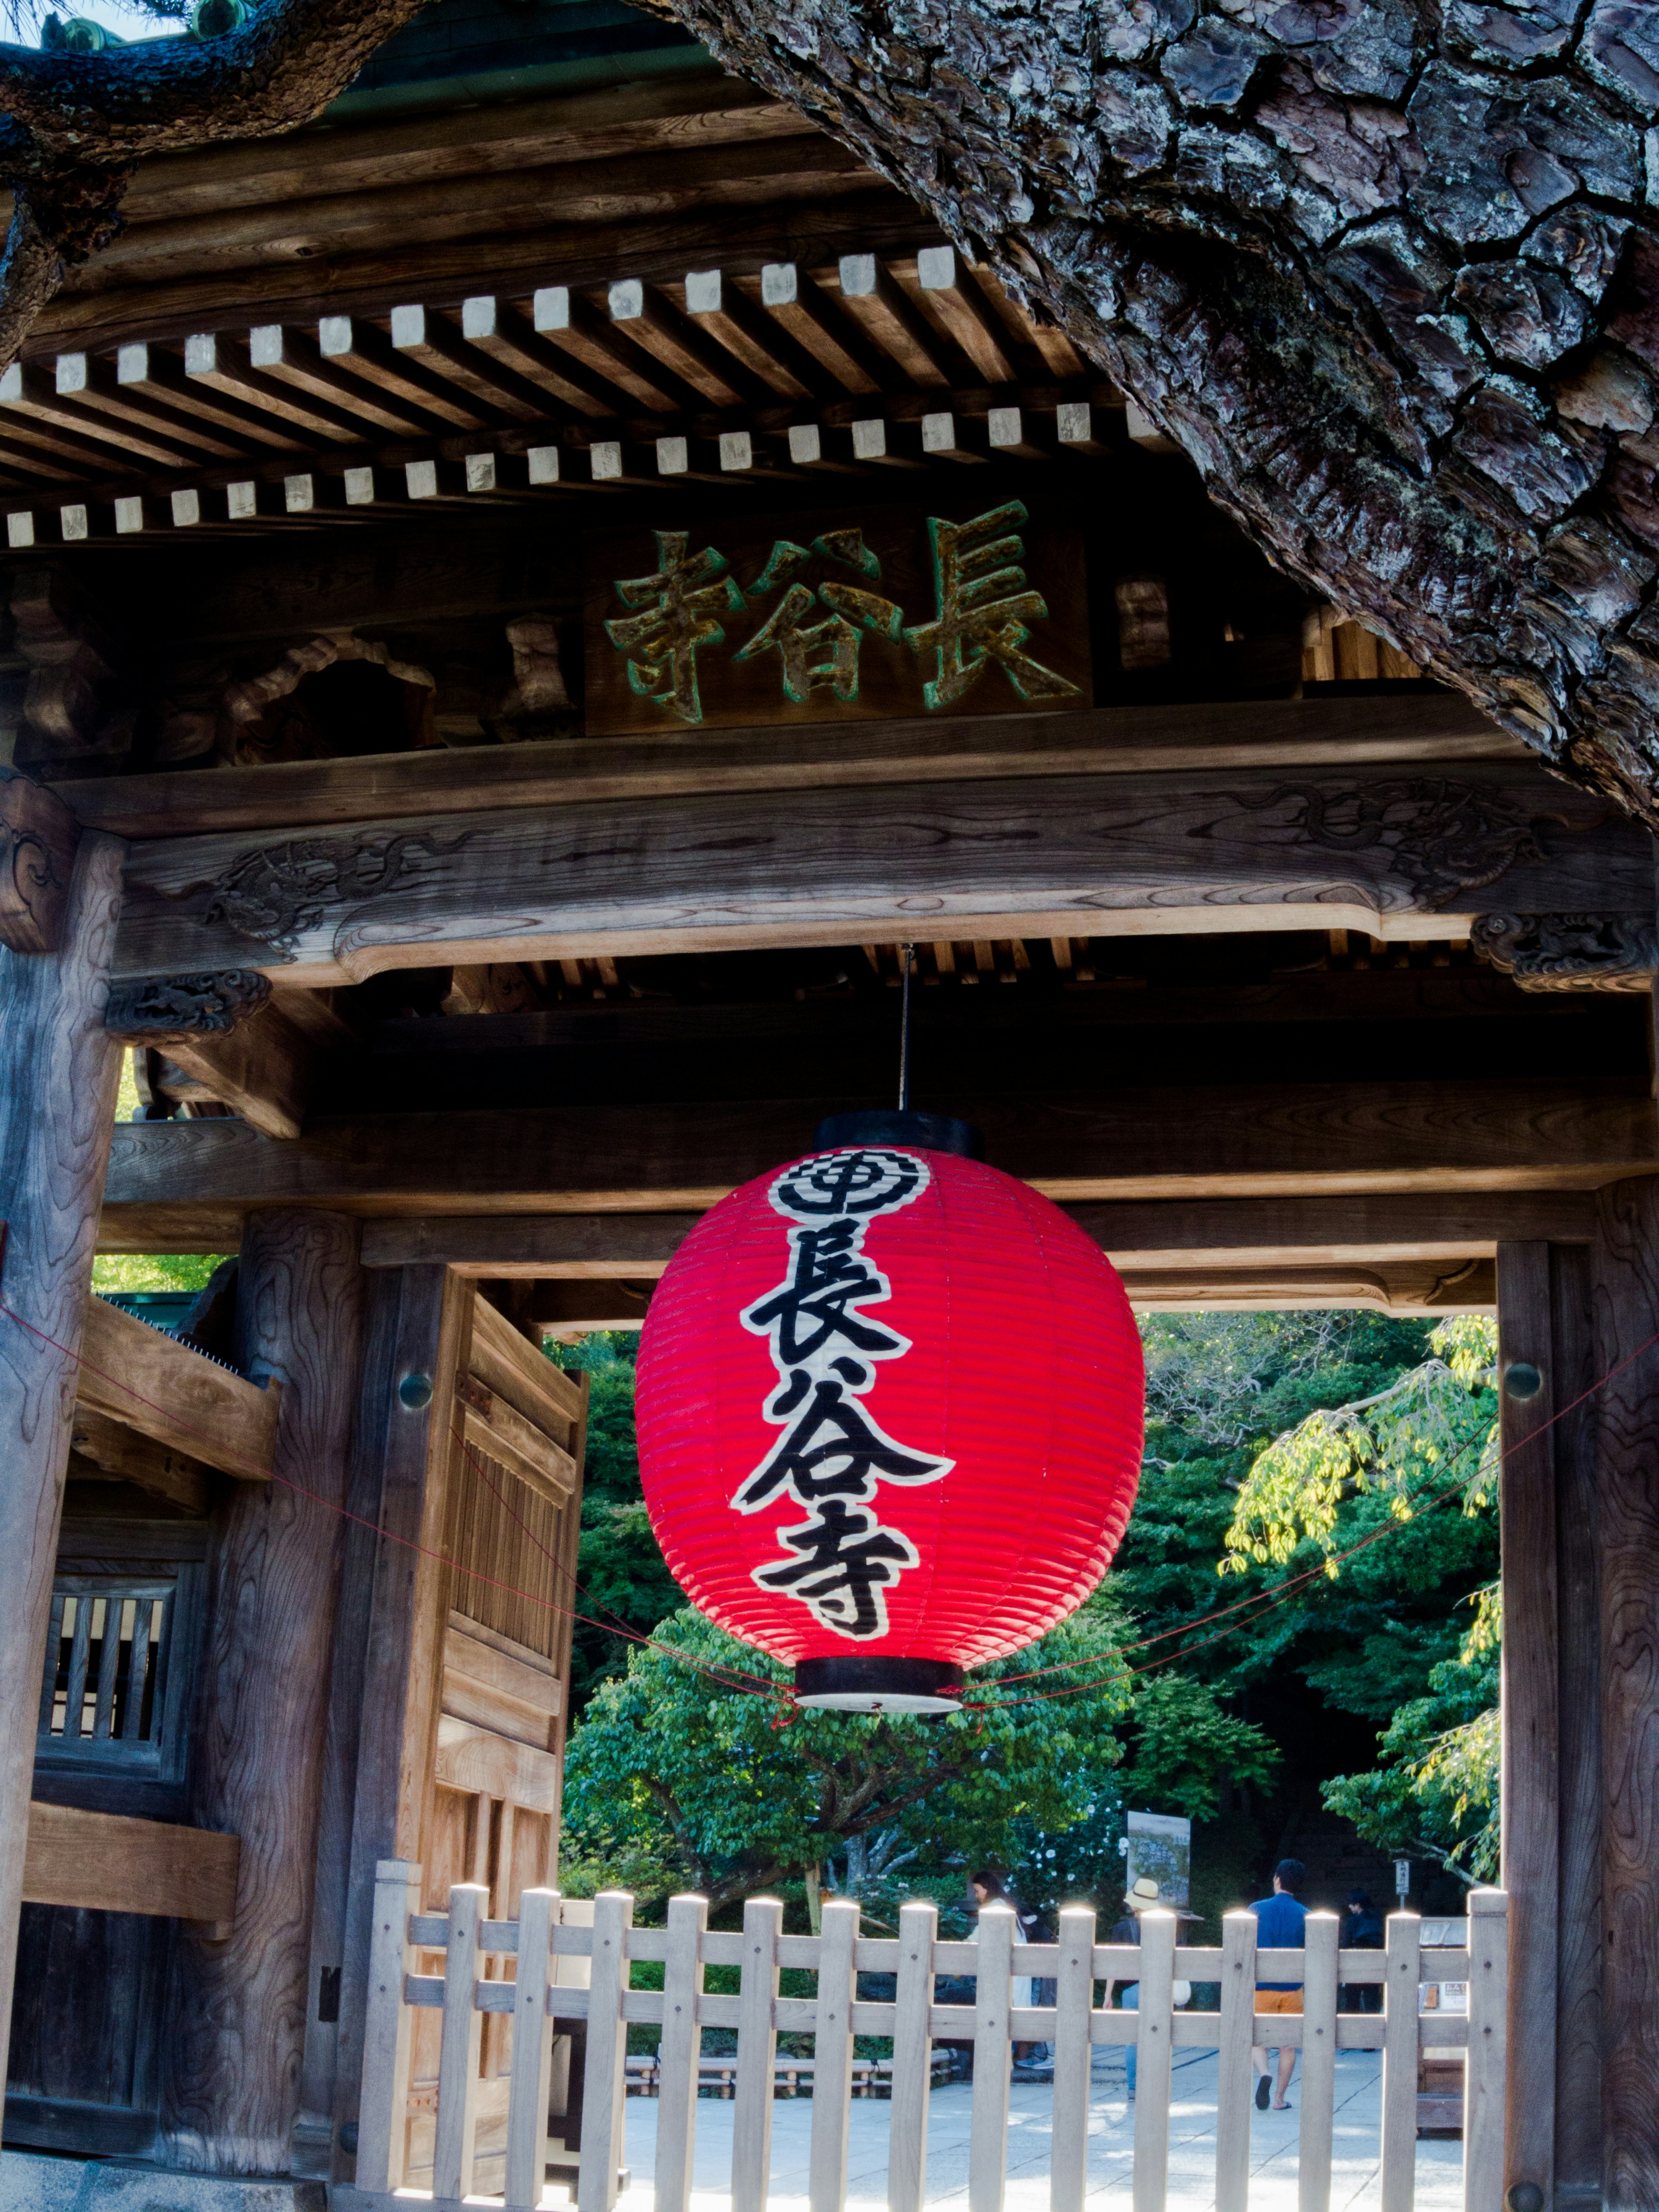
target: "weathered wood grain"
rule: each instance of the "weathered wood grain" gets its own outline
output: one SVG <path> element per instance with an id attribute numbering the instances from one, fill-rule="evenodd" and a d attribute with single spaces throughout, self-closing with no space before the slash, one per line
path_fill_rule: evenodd
<path id="1" fill-rule="evenodd" d="M 1565 1407 L 1554 1431 L 1557 1496 L 1556 1577 L 1558 1598 L 1559 1815 L 1555 2110 L 1555 2179 L 1557 2207 L 1600 2203 L 1601 2173 L 1601 1647 L 1597 1436 L 1599 1398 L 1588 1395 L 1597 1380 L 1592 1291 L 1593 1249 L 1586 1244 L 1552 1246 L 1552 1324 L 1557 1403 Z"/>
<path id="2" fill-rule="evenodd" d="M 31 1802 L 22 1896 L 29 1902 L 178 1918 L 206 1925 L 198 1932 L 221 1939 L 229 1934 L 234 1917 L 240 1840 L 237 1836 L 38 1802 Z"/>
<path id="3" fill-rule="evenodd" d="M 205 1086 L 208 1095 L 226 1103 L 265 1136 L 281 1139 L 297 1137 L 302 1126 L 317 1054 L 312 1041 L 274 1005 L 268 1005 L 223 1037 L 203 1036 L 172 1042 L 166 1048 L 168 1058 Z"/>
<path id="4" fill-rule="evenodd" d="M 444 1561 L 454 1441 L 448 1413 L 457 1374 L 464 1371 L 475 1294 L 471 1285 L 433 1266 L 373 1278 L 352 1486 L 363 1516 L 382 1532 L 359 1531 L 348 1560 L 351 1586 L 370 1592 L 363 1638 L 349 1850 L 349 1910 L 345 1922 L 334 2121 L 336 2131 L 357 2119 L 373 1924 L 371 1901 L 377 1863 L 399 1856 L 418 1866 L 422 1813 L 433 1766 L 439 1715 L 450 1572 Z M 410 1409 L 398 1398 L 398 1383 L 409 1373 L 429 1376 L 434 1393 L 430 1406 Z"/>
<path id="5" fill-rule="evenodd" d="M 466 1443 L 488 1455 L 538 1496 L 558 1506 L 568 1502 L 574 1490 L 576 1473 L 569 1455 L 532 1424 L 508 1402 L 469 1376 L 457 1385 L 457 1405 Z"/>
<path id="6" fill-rule="evenodd" d="M 77 1388 L 78 1404 L 171 1449 L 248 1482 L 269 1480 L 280 1434 L 282 1385 L 276 1377 L 263 1389 L 99 1297 L 88 1299 Z"/>
<path id="7" fill-rule="evenodd" d="M 562 1447 L 570 1449 L 583 1401 L 578 1382 L 543 1356 L 538 1345 L 513 1326 L 482 1294 L 475 1298 L 468 1356 L 468 1372 Z"/>
<path id="8" fill-rule="evenodd" d="M 285 1211 L 261 1217 L 242 1244 L 235 1337 L 240 1365 L 280 1378 L 283 1387 L 274 1470 L 285 1481 L 235 1487 L 218 1516 L 191 1778 L 192 1810 L 198 1822 L 244 1838 L 235 1932 L 226 1945 L 179 1945 L 161 2135 L 174 2164 L 216 2172 L 284 2172 L 299 2102 L 330 1684 L 344 1525 L 332 1508 L 344 1504 L 362 1350 L 364 1279 L 357 1265 L 356 1225 L 335 1214 Z"/>
<path id="9" fill-rule="evenodd" d="M 1644 1177 L 1601 1192 L 1595 1277 L 1597 1366 L 1604 1372 L 1631 1360 L 1599 1393 L 1598 1504 L 1601 1609 L 1602 1911 L 1602 2188 L 1609 2212 L 1635 2212 L 1659 2200 L 1659 2015 L 1652 1999 L 1659 1981 L 1659 1491 L 1652 1474 L 1659 1443 L 1659 1346 L 1650 1342 L 1659 1325 L 1659 1181 Z"/>
<path id="10" fill-rule="evenodd" d="M 1502 1884 L 1510 1895 L 1509 2052 L 1504 2185 L 1534 2185 L 1548 2206 L 1553 2200 L 1560 1813 L 1559 1602 L 1556 1576 L 1557 1481 L 1553 1420 L 1559 1404 L 1552 1313 L 1550 1247 L 1542 1242 L 1502 1243 L 1498 1250 L 1499 1374 L 1519 1364 L 1536 1367 L 1543 1383 L 1536 1395 L 1518 1399 L 1500 1388 L 1500 1433 L 1504 1455 L 1499 1486 L 1504 1632 L 1502 1656 Z"/>
<path id="11" fill-rule="evenodd" d="M 1119 1267 L 1174 1268 L 1224 1253 L 1237 1265 L 1276 1266 L 1491 1259 L 1503 1238 L 1541 1237 L 1587 1246 L 1594 1237 L 1595 1200 L 1589 1192 L 1542 1190 L 1372 1196 L 1073 1203 L 1066 1209 Z M 372 1218 L 363 1225 L 362 1263 L 372 1269 L 439 1261 L 471 1277 L 569 1279 L 659 1276 L 702 1214 L 627 1212 Z"/>
<path id="12" fill-rule="evenodd" d="M 0 1294 L 10 1312 L 0 1317 L 0 2056 L 9 2021 L 40 1693 L 65 1470 L 76 1402 L 76 1366 L 90 1277 L 97 1213 L 114 1113 L 119 1059 L 101 1024 L 120 890 L 121 845 L 102 836 L 82 838 L 71 878 L 60 952 L 26 956 L 0 948 L 0 1035 L 6 1041 L 6 1079 L 0 1085 L 0 1220 L 6 1224 L 6 1246 L 0 1256 Z"/>
<path id="13" fill-rule="evenodd" d="M 219 836 L 159 841 L 134 848 L 116 957 L 120 975 L 213 964 L 257 967 L 294 984 L 334 985 L 464 945 L 470 962 L 843 942 L 848 935 L 911 932 L 959 937 L 1205 932 L 1240 927 L 1355 927 L 1382 935 L 1466 934 L 1486 910 L 1645 909 L 1653 899 L 1650 839 L 1607 805 L 1528 769 L 1470 763 L 1451 777 L 1277 775 L 1115 776 L 727 795 L 359 823 L 337 838 Z"/>
<path id="14" fill-rule="evenodd" d="M 205 1516 L 212 1496 L 213 1470 L 196 1456 L 173 1450 L 119 1422 L 77 1403 L 71 1436 L 71 1474 L 79 1460 L 82 1471 L 127 1483 L 177 1505 L 195 1516 Z"/>
<path id="15" fill-rule="evenodd" d="M 730 792 L 1000 777 L 1278 766 L 1285 769 L 1523 758 L 1525 748 L 1481 717 L 1455 693 L 1283 702 L 1152 704 L 938 723 L 920 717 L 875 728 L 821 724 L 714 732 L 665 731 L 649 738 L 567 740 L 220 769 L 210 779 L 179 772 L 76 780 L 58 793 L 81 823 L 135 839 L 311 827 L 404 816 Z"/>
<path id="16" fill-rule="evenodd" d="M 1325 1197 L 1389 1193 L 1573 1192 L 1648 1170 L 1659 1156 L 1659 1125 L 1644 1085 L 1538 1080 L 1128 1090 L 951 1103 L 985 1132 L 991 1159 L 1060 1200 Z M 813 1114 L 785 1103 L 702 1104 L 314 1120 L 300 1140 L 274 1146 L 234 1120 L 123 1126 L 115 1134 L 106 1213 L 116 1225 L 125 1208 L 163 1207 L 176 1224 L 196 1206 L 220 1222 L 225 1208 L 317 1204 L 374 1216 L 702 1210 L 741 1182 L 810 1147 Z M 822 1111 L 883 1102 L 825 1097 Z"/>
<path id="17" fill-rule="evenodd" d="M 81 831 L 76 818 L 58 793 L 0 764 L 0 945 L 22 955 L 40 955 L 56 951 L 62 939 L 76 848 Z"/>

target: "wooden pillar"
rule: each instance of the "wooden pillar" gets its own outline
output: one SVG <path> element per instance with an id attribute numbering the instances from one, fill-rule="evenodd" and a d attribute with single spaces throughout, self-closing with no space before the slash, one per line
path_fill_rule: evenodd
<path id="1" fill-rule="evenodd" d="M 307 2014 L 314 1871 L 319 1831 L 330 1682 L 344 1527 L 336 1506 L 344 1504 L 361 1368 L 365 1280 L 357 1261 L 358 1224 L 339 1215 L 298 1210 L 256 1217 L 244 1240 L 238 1288 L 236 1358 L 246 1372 L 278 1377 L 284 1386 L 274 1470 L 289 1484 L 234 1484 L 215 1520 L 212 1588 L 190 1783 L 195 1824 L 242 1838 L 235 1928 L 228 1942 L 214 1943 L 180 1935 L 176 1958 L 162 2132 L 173 2163 L 213 2172 L 278 2173 L 289 2171 Z"/>
<path id="2" fill-rule="evenodd" d="M 0 1314 L 0 2081 L 3 2081 L 39 1707 L 65 1469 L 76 1389 L 76 1369 L 115 1109 L 120 1056 L 102 1024 L 107 973 L 120 897 L 122 844 L 101 835 L 82 837 L 68 875 L 68 899 L 54 952 L 0 951 L 0 1212 L 6 1227 L 0 1293 L 11 1314 Z"/>
<path id="3" fill-rule="evenodd" d="M 1503 1464 L 1500 1488 L 1504 1624 L 1503 1674 L 1502 1881 L 1510 1896 L 1506 2187 L 1534 2185 L 1543 2205 L 1599 2201 L 1599 1620 L 1595 1604 L 1594 1407 L 1573 1405 L 1593 1382 L 1589 1247 L 1529 1243 L 1499 1244 L 1498 1261 Z"/>
<path id="4" fill-rule="evenodd" d="M 1598 1366 L 1603 1371 L 1630 1361 L 1599 1393 L 1598 1529 L 1601 1625 L 1602 1896 L 1602 2072 L 1603 2199 L 1611 2212 L 1651 2212 L 1659 2203 L 1659 1345 L 1646 1342 L 1659 1331 L 1659 1179 L 1644 1178 L 1607 1187 L 1599 1193 L 1595 1302 Z"/>
<path id="5" fill-rule="evenodd" d="M 451 1469 L 454 1454 L 454 1380 L 467 1357 L 475 1285 L 436 1265 L 376 1271 L 359 1430 L 362 1489 L 376 1501 L 367 1513 L 382 1533 L 355 1532 L 349 1581 L 355 1601 L 364 1606 L 356 1690 L 359 1712 L 346 1899 L 343 1912 L 342 1986 L 334 2094 L 336 2179 L 349 2171 L 357 2115 L 376 1863 L 383 1859 L 421 1860 L 422 1814 L 433 1769 L 449 1575 L 444 1559 Z M 429 1405 L 404 1385 L 422 1376 L 432 1385 Z"/>

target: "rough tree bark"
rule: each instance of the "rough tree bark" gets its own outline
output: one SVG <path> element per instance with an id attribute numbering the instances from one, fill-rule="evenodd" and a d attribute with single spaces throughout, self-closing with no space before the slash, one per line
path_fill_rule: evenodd
<path id="1" fill-rule="evenodd" d="M 721 62 L 808 114 L 927 208 L 949 235 L 1067 331 L 1197 462 L 1212 494 L 1285 568 L 1468 694 L 1561 769 L 1659 825 L 1659 8 L 1640 0 L 649 0 L 705 39 Z"/>
<path id="2" fill-rule="evenodd" d="M 339 94 L 383 42 L 419 11 L 427 0 L 281 0 L 252 13 L 240 27 L 217 38 L 173 38 L 95 54 L 0 46 L 0 174 L 13 195 L 13 210 L 0 266 L 0 367 L 15 360 L 36 317 L 59 289 L 66 270 L 111 241 L 120 228 L 119 204 L 137 161 L 144 155 L 282 132 L 311 118 Z"/>

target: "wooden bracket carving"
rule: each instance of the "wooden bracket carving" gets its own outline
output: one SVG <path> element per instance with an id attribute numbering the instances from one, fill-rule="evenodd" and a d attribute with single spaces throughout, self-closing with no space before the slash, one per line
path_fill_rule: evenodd
<path id="1" fill-rule="evenodd" d="M 30 667 L 17 757 L 28 765 L 100 756 L 115 759 L 130 750 L 137 709 L 119 697 L 120 652 L 94 617 L 76 583 L 59 568 L 43 568 L 21 571 L 13 579 L 10 599 L 17 649 Z"/>
<path id="2" fill-rule="evenodd" d="M 68 807 L 51 790 L 0 764 L 0 943 L 20 954 L 49 954 L 58 950 L 80 826 Z"/>
<path id="3" fill-rule="evenodd" d="M 1659 972 L 1659 927 L 1651 915 L 1584 912 L 1518 915 L 1487 915 L 1477 918 L 1471 942 L 1479 957 L 1512 978 L 1522 989 L 1534 991 L 1583 990 L 1643 992 L 1650 990 Z"/>
<path id="4" fill-rule="evenodd" d="M 229 1034 L 270 1001 L 272 988 L 268 978 L 256 970 L 232 969 L 180 975 L 129 979 L 112 984 L 105 1016 L 105 1028 L 127 1042 L 143 1046 L 157 1046 Z"/>

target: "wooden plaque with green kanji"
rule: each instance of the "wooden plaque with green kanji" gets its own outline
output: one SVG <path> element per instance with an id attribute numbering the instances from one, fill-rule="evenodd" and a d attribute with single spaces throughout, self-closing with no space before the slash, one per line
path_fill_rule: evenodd
<path id="1" fill-rule="evenodd" d="M 590 735 L 836 720 L 1042 711 L 1091 704 L 1087 599 L 1080 534 L 1073 523 L 1035 512 L 1018 499 L 984 505 L 967 497 L 926 507 L 846 508 L 829 514 L 718 519 L 697 527 L 638 528 L 591 534 L 586 542 L 586 717 Z"/>

